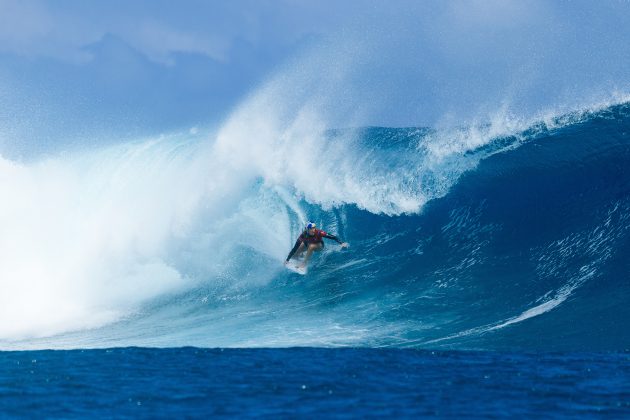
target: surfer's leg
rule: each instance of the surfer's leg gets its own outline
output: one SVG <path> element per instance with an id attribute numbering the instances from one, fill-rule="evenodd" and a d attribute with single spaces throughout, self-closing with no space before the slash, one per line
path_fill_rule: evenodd
<path id="1" fill-rule="evenodd" d="M 305 251 L 305 246 L 304 242 L 301 242 L 299 246 L 294 255 L 294 258 L 300 258 Z"/>
<path id="2" fill-rule="evenodd" d="M 320 251 L 323 247 L 324 246 L 320 243 L 315 243 L 317 244 L 311 244 L 308 246 L 308 250 L 306 251 L 306 255 L 304 261 L 304 265 L 305 267 L 308 263 L 313 252 L 316 251 Z"/>

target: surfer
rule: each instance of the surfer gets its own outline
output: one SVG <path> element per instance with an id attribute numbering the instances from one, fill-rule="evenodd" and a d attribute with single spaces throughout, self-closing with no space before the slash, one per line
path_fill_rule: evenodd
<path id="1" fill-rule="evenodd" d="M 323 238 L 331 239 L 334 240 L 340 244 L 342 248 L 347 248 L 349 243 L 342 242 L 339 238 L 324 231 L 316 228 L 316 224 L 312 222 L 308 222 L 305 229 L 298 238 L 293 248 L 290 252 L 284 263 L 286 265 L 295 254 L 299 258 L 305 251 L 306 253 L 303 264 L 299 267 L 305 268 L 307 265 L 313 252 L 322 250 L 324 246 Z"/>

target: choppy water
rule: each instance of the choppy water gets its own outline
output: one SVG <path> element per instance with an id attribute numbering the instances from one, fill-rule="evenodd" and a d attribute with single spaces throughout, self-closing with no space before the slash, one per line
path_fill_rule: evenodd
<path id="1" fill-rule="evenodd" d="M 278 418 L 283 417 L 413 417 L 424 416 L 482 418 L 490 416 L 564 418 L 568 417 L 621 418 L 630 412 L 630 366 L 627 353 L 593 354 L 587 353 L 545 354 L 377 349 L 198 349 L 194 348 L 160 349 L 127 348 L 103 350 L 0 352 L 0 404 L 3 416 L 73 418 L 89 416 L 151 418 L 226 416 Z"/>

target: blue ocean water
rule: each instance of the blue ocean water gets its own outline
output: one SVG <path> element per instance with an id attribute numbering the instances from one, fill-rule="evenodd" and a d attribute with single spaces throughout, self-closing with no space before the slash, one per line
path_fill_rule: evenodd
<path id="1" fill-rule="evenodd" d="M 250 121 L 252 101 L 213 135 L 184 134 L 145 140 L 30 163 L 0 159 L 2 246 L 0 332 L 3 413 L 13 416 L 81 417 L 93 412 L 104 416 L 255 415 L 369 415 L 520 416 L 628 415 L 628 367 L 630 303 L 630 104 L 622 102 L 528 120 L 509 119 L 447 129 L 370 127 L 319 131 L 307 125 Z M 347 251 L 330 242 L 314 259 L 306 277 L 289 272 L 281 264 L 307 219 L 351 243 Z"/>
<path id="2" fill-rule="evenodd" d="M 183 348 L 167 349 L 120 348 L 105 350 L 0 352 L 0 405 L 4 417 L 30 417 L 79 418 L 88 416 L 157 418 L 227 416 L 276 418 L 281 417 L 434 417 L 483 418 L 501 416 L 560 418 L 572 417 L 621 418 L 630 412 L 630 361 L 628 353 L 549 353 L 545 354 L 498 352 L 434 351 L 355 348 L 333 349 L 311 348 L 274 349 L 211 349 Z"/>

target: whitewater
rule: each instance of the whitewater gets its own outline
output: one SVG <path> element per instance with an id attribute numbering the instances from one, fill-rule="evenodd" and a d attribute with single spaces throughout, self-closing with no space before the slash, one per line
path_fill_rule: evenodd
<path id="1" fill-rule="evenodd" d="M 630 345 L 630 336 L 621 326 L 628 313 L 627 266 L 623 256 L 628 246 L 628 181 L 630 109 L 626 96 L 572 110 L 541 113 L 526 118 L 503 112 L 482 123 L 439 128 L 332 127 L 316 101 L 286 96 L 285 80 L 273 81 L 250 97 L 217 129 L 197 129 L 25 161 L 0 157 L 0 282 L 0 346 L 5 349 L 141 346 L 257 347 L 266 346 L 368 346 L 474 348 L 623 349 Z M 297 278 L 283 268 L 282 262 L 307 219 L 351 242 L 351 250 L 339 253 L 333 244 L 318 258 L 307 278 Z"/>

